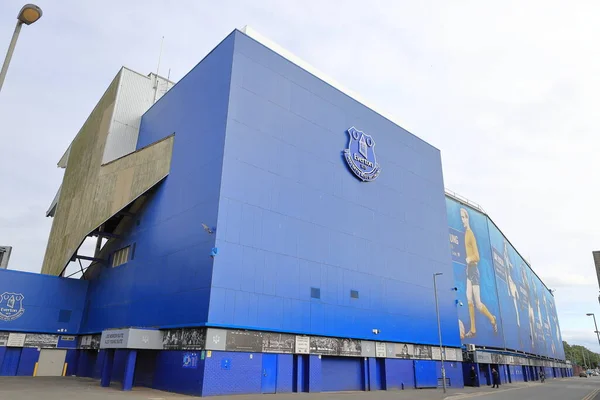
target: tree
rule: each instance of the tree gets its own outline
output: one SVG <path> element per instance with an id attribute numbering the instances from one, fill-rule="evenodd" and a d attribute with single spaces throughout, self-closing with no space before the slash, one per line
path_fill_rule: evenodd
<path id="1" fill-rule="evenodd" d="M 588 368 L 597 368 L 600 364 L 600 354 L 595 353 L 583 346 L 577 345 L 570 345 L 565 341 L 563 341 L 564 350 L 566 359 L 571 361 L 574 365 L 585 366 Z M 585 353 L 585 363 L 583 358 Z"/>

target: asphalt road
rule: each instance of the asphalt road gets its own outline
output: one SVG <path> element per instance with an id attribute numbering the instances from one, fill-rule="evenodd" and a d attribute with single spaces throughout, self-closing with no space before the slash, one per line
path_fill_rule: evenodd
<path id="1" fill-rule="evenodd" d="M 473 392 L 462 394 L 452 395 L 445 398 L 448 400 L 473 399 L 490 400 L 600 400 L 600 377 L 594 377 L 592 378 L 575 378 L 556 380 L 547 380 L 544 384 L 536 383 L 529 385 L 502 386 L 498 389 L 485 388 L 483 392 Z"/>
<path id="2" fill-rule="evenodd" d="M 538 382 L 503 385 L 497 390 L 487 386 L 479 388 L 450 389 L 445 396 L 441 390 L 430 389 L 418 390 L 363 392 L 317 393 L 228 396 L 212 397 L 219 400 L 459 400 L 463 399 L 488 400 L 600 400 L 600 377 L 592 378 L 576 378 L 549 380 L 542 384 Z M 191 397 L 136 387 L 132 392 L 122 392 L 117 384 L 110 388 L 101 388 L 97 380 L 70 377 L 64 378 L 0 377 L 0 400 L 152 400 L 170 400 L 195 399 Z"/>

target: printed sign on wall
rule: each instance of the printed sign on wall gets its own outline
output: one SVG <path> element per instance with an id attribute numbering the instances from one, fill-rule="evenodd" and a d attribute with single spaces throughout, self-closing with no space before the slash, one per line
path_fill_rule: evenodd
<path id="1" fill-rule="evenodd" d="M 26 336 L 26 334 L 18 333 L 10 333 L 8 339 L 7 343 L 7 347 L 24 347 Z"/>
<path id="2" fill-rule="evenodd" d="M 266 353 L 276 353 L 291 354 L 294 352 L 295 336 L 290 334 L 268 333 L 262 333 L 262 351 Z"/>
<path id="3" fill-rule="evenodd" d="M 58 344 L 58 335 L 38 334 L 27 334 L 24 344 L 24 347 L 52 348 L 56 348 Z"/>
<path id="4" fill-rule="evenodd" d="M 310 352 L 310 337 L 306 336 L 296 336 L 295 351 L 296 354 L 309 354 Z"/>
<path id="5" fill-rule="evenodd" d="M 182 367 L 184 368 L 193 369 L 197 369 L 198 363 L 198 354 L 194 352 L 190 353 L 184 353 L 183 358 Z"/>

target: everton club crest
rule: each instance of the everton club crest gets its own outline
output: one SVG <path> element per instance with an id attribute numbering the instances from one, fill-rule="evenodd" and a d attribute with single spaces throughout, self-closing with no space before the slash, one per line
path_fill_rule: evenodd
<path id="1" fill-rule="evenodd" d="M 344 157 L 351 171 L 360 179 L 365 182 L 376 180 L 380 172 L 380 167 L 376 160 L 374 149 L 375 143 L 372 137 L 360 131 L 353 127 L 347 130 L 349 137 L 349 141 L 348 148 L 344 150 Z"/>
<path id="2" fill-rule="evenodd" d="M 23 302 L 24 296 L 20 293 L 14 293 L 4 292 L 0 297 L 0 320 L 11 321 L 16 319 L 23 315 L 25 311 L 23 307 Z"/>

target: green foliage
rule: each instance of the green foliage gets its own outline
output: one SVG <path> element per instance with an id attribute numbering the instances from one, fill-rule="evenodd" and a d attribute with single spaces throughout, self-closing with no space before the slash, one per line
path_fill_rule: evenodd
<path id="1" fill-rule="evenodd" d="M 566 359 L 571 361 L 574 365 L 578 365 L 583 367 L 592 368 L 597 368 L 600 364 L 600 354 L 595 353 L 591 351 L 583 346 L 575 345 L 570 345 L 565 341 L 563 341 Z M 585 363 L 584 360 L 584 354 L 585 356 Z"/>

